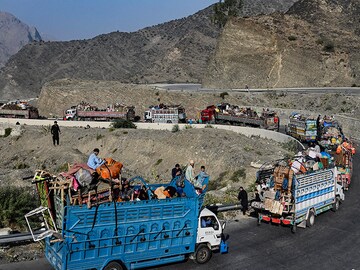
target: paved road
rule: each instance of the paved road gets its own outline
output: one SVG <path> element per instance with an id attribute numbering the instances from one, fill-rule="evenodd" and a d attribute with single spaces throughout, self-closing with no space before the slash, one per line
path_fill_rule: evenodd
<path id="1" fill-rule="evenodd" d="M 280 270 L 327 269 L 325 270 L 360 269 L 360 223 L 359 219 L 360 213 L 360 158 L 357 154 L 354 161 L 354 173 L 353 180 L 350 190 L 346 192 L 346 200 L 340 207 L 339 211 L 335 213 L 330 211 L 320 215 L 316 219 L 314 227 L 303 229 L 298 229 L 296 234 L 292 234 L 289 228 L 266 224 L 256 226 L 256 220 L 251 218 L 245 218 L 240 221 L 228 224 L 226 231 L 230 236 L 229 242 L 230 252 L 224 255 L 216 254 L 206 265 L 196 265 L 192 261 L 155 268 L 157 270 L 170 269 L 202 269 L 207 270 L 212 269 L 233 270 L 231 269 L 254 270 L 273 269 Z M 40 261 L 0 265 L 0 270 L 52 270 L 51 266 L 44 260 Z"/>
<path id="2" fill-rule="evenodd" d="M 213 92 L 219 93 L 227 91 L 228 92 L 242 92 L 259 93 L 271 91 L 280 92 L 296 93 L 300 94 L 309 93 L 321 94 L 326 93 L 342 93 L 350 95 L 360 95 L 360 87 L 333 87 L 313 88 L 309 87 L 305 88 L 285 88 L 263 89 L 248 89 L 250 90 L 242 89 L 226 89 L 208 88 L 204 88 L 199 84 L 153 84 L 152 86 L 161 89 L 172 91 L 190 91 Z"/>

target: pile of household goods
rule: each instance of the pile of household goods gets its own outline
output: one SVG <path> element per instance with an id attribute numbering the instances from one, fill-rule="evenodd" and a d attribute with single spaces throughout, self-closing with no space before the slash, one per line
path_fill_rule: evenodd
<path id="1" fill-rule="evenodd" d="M 36 185 L 42 206 L 47 207 L 51 210 L 55 208 L 55 204 L 59 203 L 63 205 L 87 205 L 89 208 L 95 205 L 108 202 L 119 202 L 134 201 L 154 199 L 163 199 L 177 197 L 188 197 L 196 194 L 196 191 L 192 184 L 181 176 L 174 179 L 168 184 L 154 184 L 150 185 L 146 183 L 144 179 L 138 176 L 131 178 L 125 178 L 121 176 L 121 172 L 123 164 L 107 157 L 104 164 L 95 170 L 92 169 L 85 164 L 76 164 L 69 168 L 69 170 L 58 175 L 54 175 L 48 172 L 40 170 L 36 171 L 32 181 Z"/>
<path id="2" fill-rule="evenodd" d="M 77 105 L 78 106 L 71 107 L 80 111 L 99 111 L 118 112 L 126 112 L 128 108 L 135 108 L 132 106 L 128 106 L 124 104 L 120 103 L 114 103 L 106 106 L 106 108 L 99 108 L 96 106 L 94 106 L 87 102 L 83 101 Z"/>
<path id="3" fill-rule="evenodd" d="M 222 104 L 217 104 L 215 110 L 216 112 L 226 114 L 238 116 L 244 116 L 258 118 L 263 117 L 261 116 L 273 113 L 275 113 L 273 111 L 269 111 L 269 109 L 263 109 L 261 114 L 255 111 L 255 110 L 249 107 L 240 107 L 236 105 L 231 105 L 228 103 L 220 103 Z"/>
<path id="4" fill-rule="evenodd" d="M 342 129 L 339 123 L 332 117 L 324 116 L 324 118 L 320 119 L 319 123 L 320 127 L 319 126 L 320 136 L 320 145 L 321 145 L 326 148 L 332 148 L 333 146 L 341 143 L 345 137 L 342 131 Z"/>
<path id="5" fill-rule="evenodd" d="M 18 101 L 13 101 L 3 104 L 0 108 L 0 109 L 13 110 L 25 110 L 32 107 L 27 101 L 22 101 L 16 100 Z"/>
<path id="6" fill-rule="evenodd" d="M 180 105 L 167 105 L 163 103 L 158 104 L 160 105 L 153 105 L 149 106 L 149 109 L 152 110 L 163 110 L 178 109 L 182 109 L 184 108 Z"/>
<path id="7" fill-rule="evenodd" d="M 255 208 L 263 208 L 272 213 L 281 215 L 284 211 L 289 212 L 292 210 L 293 200 L 293 196 L 292 191 L 294 190 L 295 180 L 294 176 L 298 175 L 302 175 L 319 170 L 333 167 L 334 165 L 333 159 L 329 153 L 323 152 L 317 152 L 312 148 L 310 148 L 305 151 L 300 152 L 292 159 L 287 161 L 283 160 L 276 161 L 271 166 L 268 164 L 259 170 L 257 174 L 258 192 L 263 202 L 255 202 Z"/>

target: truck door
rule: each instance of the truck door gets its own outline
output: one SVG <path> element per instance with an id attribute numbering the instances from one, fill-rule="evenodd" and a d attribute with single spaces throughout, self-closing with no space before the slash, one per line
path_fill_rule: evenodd
<path id="1" fill-rule="evenodd" d="M 197 243 L 210 243 L 211 246 L 219 246 L 221 241 L 221 237 L 222 231 L 220 224 L 216 216 L 211 214 L 209 215 L 201 215 L 199 219 Z"/>

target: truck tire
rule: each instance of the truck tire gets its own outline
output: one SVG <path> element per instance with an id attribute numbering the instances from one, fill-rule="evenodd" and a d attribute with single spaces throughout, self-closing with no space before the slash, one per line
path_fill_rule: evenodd
<path id="1" fill-rule="evenodd" d="M 335 202 L 333 204 L 332 211 L 334 212 L 338 211 L 338 210 L 340 206 L 340 198 L 338 197 L 336 197 Z"/>
<path id="2" fill-rule="evenodd" d="M 309 213 L 308 217 L 306 221 L 306 226 L 308 227 L 312 227 L 314 225 L 315 221 L 315 214 L 313 210 L 310 210 Z"/>
<path id="3" fill-rule="evenodd" d="M 197 247 L 195 254 L 195 262 L 199 264 L 203 264 L 207 262 L 211 259 L 212 255 L 212 252 L 206 244 L 202 244 Z"/>
<path id="4" fill-rule="evenodd" d="M 102 270 L 125 270 L 125 268 L 119 263 L 114 261 L 109 263 L 104 267 L 104 269 Z"/>

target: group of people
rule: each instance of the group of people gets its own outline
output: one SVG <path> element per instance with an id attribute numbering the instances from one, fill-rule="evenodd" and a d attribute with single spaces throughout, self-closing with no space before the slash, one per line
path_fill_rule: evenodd
<path id="1" fill-rule="evenodd" d="M 209 176 L 205 171 L 205 166 L 200 166 L 200 171 L 197 175 L 195 172 L 195 164 L 194 160 L 190 160 L 189 164 L 186 168 L 184 177 L 191 183 L 192 183 L 199 193 L 206 191 L 208 186 Z M 176 164 L 171 173 L 172 179 L 183 174 L 183 170 L 181 169 L 179 164 Z"/>

